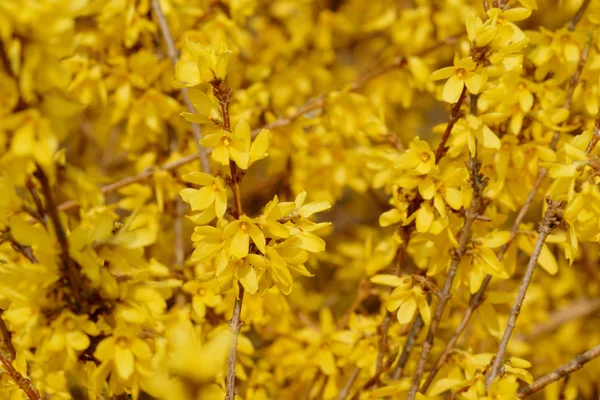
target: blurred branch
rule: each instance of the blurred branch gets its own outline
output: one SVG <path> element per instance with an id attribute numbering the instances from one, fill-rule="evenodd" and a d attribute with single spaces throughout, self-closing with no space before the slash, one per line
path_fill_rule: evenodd
<path id="1" fill-rule="evenodd" d="M 530 385 L 518 391 L 518 397 L 522 399 L 534 394 L 548 385 L 558 380 L 583 367 L 587 363 L 600 356 L 600 345 L 597 346 L 577 356 L 572 360 L 550 373 L 536 380 Z"/>

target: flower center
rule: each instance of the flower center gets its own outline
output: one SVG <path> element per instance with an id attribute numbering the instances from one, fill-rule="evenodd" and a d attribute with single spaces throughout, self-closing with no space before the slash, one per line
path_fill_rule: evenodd
<path id="1" fill-rule="evenodd" d="M 431 158 L 429 153 L 427 152 L 421 152 L 420 155 L 420 159 L 424 162 L 428 162 L 430 159 Z"/>
<path id="2" fill-rule="evenodd" d="M 124 337 L 119 337 L 116 342 L 116 344 L 120 347 L 127 347 L 128 344 L 128 340 Z"/>
<path id="3" fill-rule="evenodd" d="M 229 138 L 225 136 L 221 139 L 224 146 L 229 146 L 230 144 L 231 143 Z"/>
<path id="4" fill-rule="evenodd" d="M 460 78 L 462 79 L 466 74 L 468 72 L 463 68 L 458 68 L 456 71 L 456 75 Z"/>

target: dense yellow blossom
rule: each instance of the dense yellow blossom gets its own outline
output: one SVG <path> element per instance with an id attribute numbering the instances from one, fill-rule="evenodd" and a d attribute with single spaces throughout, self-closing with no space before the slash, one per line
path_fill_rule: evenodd
<path id="1" fill-rule="evenodd" d="M 428 399 L 509 400 L 533 397 L 549 400 L 597 399 L 600 389 L 600 269 L 600 40 L 599 0 L 351 0 L 1 0 L 0 17 L 0 399 L 73 399 L 256 400 L 279 399 Z"/>

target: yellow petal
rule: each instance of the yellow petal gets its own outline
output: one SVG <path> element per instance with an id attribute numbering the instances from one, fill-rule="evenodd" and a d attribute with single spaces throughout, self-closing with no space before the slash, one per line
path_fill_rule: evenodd
<path id="1" fill-rule="evenodd" d="M 215 182 L 215 178 L 212 174 L 196 171 L 182 175 L 182 181 L 193 183 L 197 185 L 204 186 L 211 185 Z"/>
<path id="2" fill-rule="evenodd" d="M 250 151 L 250 156 L 249 165 L 252 165 L 254 162 L 264 158 L 269 154 L 267 153 L 269 146 L 269 137 L 270 133 L 267 129 L 262 129 L 253 142 Z"/>
<path id="3" fill-rule="evenodd" d="M 483 84 L 483 77 L 480 75 L 476 73 L 472 72 L 468 72 L 464 82 L 465 82 L 466 86 L 470 93 L 474 94 L 478 94 L 480 91 Z"/>
<path id="4" fill-rule="evenodd" d="M 558 265 L 556 260 L 554 256 L 550 250 L 547 245 L 544 244 L 541 251 L 540 255 L 538 259 L 538 264 L 551 275 L 555 275 L 558 271 Z"/>
<path id="5" fill-rule="evenodd" d="M 501 145 L 500 139 L 496 136 L 494 132 L 486 125 L 484 125 L 482 131 L 482 140 L 484 147 L 488 148 L 499 149 L 500 149 Z"/>
<path id="6" fill-rule="evenodd" d="M 248 255 L 249 245 L 249 234 L 241 229 L 238 229 L 234 235 L 230 246 L 231 254 L 240 259 L 244 258 Z"/>
<path id="7" fill-rule="evenodd" d="M 135 362 L 133 354 L 128 348 L 118 345 L 117 344 L 115 351 L 115 366 L 117 373 L 123 380 L 127 380 L 130 378 L 134 371 Z"/>
<path id="8" fill-rule="evenodd" d="M 244 143 L 250 143 L 251 134 L 251 130 L 249 125 L 245 120 L 241 119 L 240 119 L 236 126 L 234 130 L 234 136 L 238 139 Z"/>
<path id="9" fill-rule="evenodd" d="M 229 165 L 229 153 L 226 147 L 222 146 L 218 146 L 213 149 L 211 156 L 215 161 L 224 166 Z"/>
<path id="10" fill-rule="evenodd" d="M 314 202 L 308 203 L 301 207 L 299 213 L 303 218 L 308 218 L 314 214 L 320 212 L 324 211 L 331 208 L 331 204 L 326 201 L 321 202 Z"/>
<path id="11" fill-rule="evenodd" d="M 410 298 L 402 304 L 398 310 L 397 314 L 397 318 L 400 324 L 408 324 L 412 319 L 416 311 L 417 307 L 417 303 L 414 298 Z"/>
<path id="12" fill-rule="evenodd" d="M 433 72 L 429 77 L 430 80 L 439 80 L 448 78 L 454 75 L 455 68 L 453 67 L 445 67 L 440 69 Z"/>
<path id="13" fill-rule="evenodd" d="M 418 185 L 418 188 L 419 192 L 425 200 L 430 200 L 435 194 L 435 186 L 432 179 L 428 177 L 426 177 L 426 178 L 420 181 Z"/>
<path id="14" fill-rule="evenodd" d="M 459 99 L 461 94 L 464 87 L 464 82 L 456 76 L 451 76 L 445 84 L 443 90 L 442 96 L 443 100 L 451 104 L 456 103 Z"/>
<path id="15" fill-rule="evenodd" d="M 258 280 L 255 269 L 251 267 L 248 263 L 243 263 L 237 270 L 238 277 L 244 288 L 246 290 L 251 294 L 257 293 L 258 289 Z"/>
<path id="16" fill-rule="evenodd" d="M 186 86 L 193 86 L 197 85 L 201 82 L 199 69 L 197 64 L 191 61 L 179 60 L 176 66 L 175 77 Z"/>
<path id="17" fill-rule="evenodd" d="M 431 321 L 431 311 L 428 304 L 426 300 L 423 296 L 418 296 L 416 299 L 420 315 L 426 325 L 429 325 Z"/>
<path id="18" fill-rule="evenodd" d="M 416 213 L 416 228 L 419 233 L 423 233 L 428 231 L 434 219 L 434 214 L 430 207 L 423 205 Z"/>
<path id="19" fill-rule="evenodd" d="M 370 281 L 376 284 L 391 286 L 393 286 L 393 287 L 402 285 L 403 279 L 395 275 L 387 274 L 380 274 L 374 276 L 370 278 Z"/>
<path id="20" fill-rule="evenodd" d="M 444 192 L 444 199 L 449 206 L 455 210 L 459 210 L 463 205 L 463 199 L 462 192 L 455 188 L 446 188 Z"/>

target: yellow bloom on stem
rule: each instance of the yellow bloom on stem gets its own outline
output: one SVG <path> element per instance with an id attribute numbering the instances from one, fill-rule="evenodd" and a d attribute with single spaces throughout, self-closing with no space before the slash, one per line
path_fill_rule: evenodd
<path id="1" fill-rule="evenodd" d="M 465 86 L 465 84 L 470 94 L 478 94 L 484 84 L 485 80 L 483 75 L 475 71 L 477 64 L 470 56 L 462 59 L 455 52 L 454 62 L 454 66 L 450 67 L 445 67 L 435 71 L 429 77 L 430 80 L 439 80 L 449 78 L 444 85 L 442 96 L 443 100 L 452 104 L 457 102 Z"/>
<path id="2" fill-rule="evenodd" d="M 387 310 L 392 312 L 397 310 L 397 315 L 398 321 L 402 324 L 406 324 L 410 322 L 418 309 L 421 316 L 425 324 L 429 324 L 431 320 L 431 313 L 424 289 L 419 285 L 413 285 L 413 281 L 412 277 L 408 276 L 401 278 L 397 276 L 384 274 L 372 276 L 371 280 L 373 283 L 395 287 L 394 288 L 388 299 Z"/>
<path id="3" fill-rule="evenodd" d="M 216 80 L 223 81 L 227 74 L 227 66 L 229 57 L 231 52 L 228 48 L 226 43 L 222 42 L 218 50 L 211 46 L 203 46 L 191 39 L 186 39 L 186 49 L 181 58 L 177 63 L 175 71 L 175 77 L 182 86 L 188 87 L 195 86 L 201 83 Z"/>
<path id="4" fill-rule="evenodd" d="M 197 171 L 183 175 L 182 180 L 202 186 L 202 189 L 185 188 L 179 192 L 184 202 L 190 204 L 192 211 L 204 211 L 199 215 L 192 217 L 195 223 L 204 224 L 209 222 L 215 217 L 222 218 L 226 211 L 227 207 L 227 186 L 223 178 L 214 176 L 207 173 Z"/>
<path id="5" fill-rule="evenodd" d="M 240 218 L 228 224 L 224 229 L 223 233 L 225 238 L 228 238 L 228 249 L 232 255 L 240 259 L 246 257 L 249 253 L 250 237 L 260 252 L 264 254 L 266 251 L 266 240 L 262 231 L 258 226 L 255 220 L 243 215 Z"/>
<path id="6" fill-rule="evenodd" d="M 97 347 L 94 356 L 103 363 L 98 370 L 104 370 L 110 363 L 115 370 L 119 378 L 123 380 L 129 380 L 138 368 L 137 364 L 140 362 L 146 362 L 150 360 L 152 356 L 152 352 L 150 347 L 145 341 L 138 337 L 139 331 L 133 328 L 123 326 L 116 328 L 113 334 L 100 342 Z"/>
<path id="7" fill-rule="evenodd" d="M 258 134 L 255 140 L 251 143 L 251 131 L 250 127 L 246 121 L 241 119 L 235 127 L 233 133 L 224 130 L 220 133 L 210 134 L 204 137 L 199 143 L 206 147 L 213 148 L 211 156 L 215 161 L 224 166 L 229 165 L 230 160 L 234 161 L 238 167 L 245 170 L 255 162 L 267 156 L 267 152 L 269 145 L 269 131 L 264 129 Z"/>

